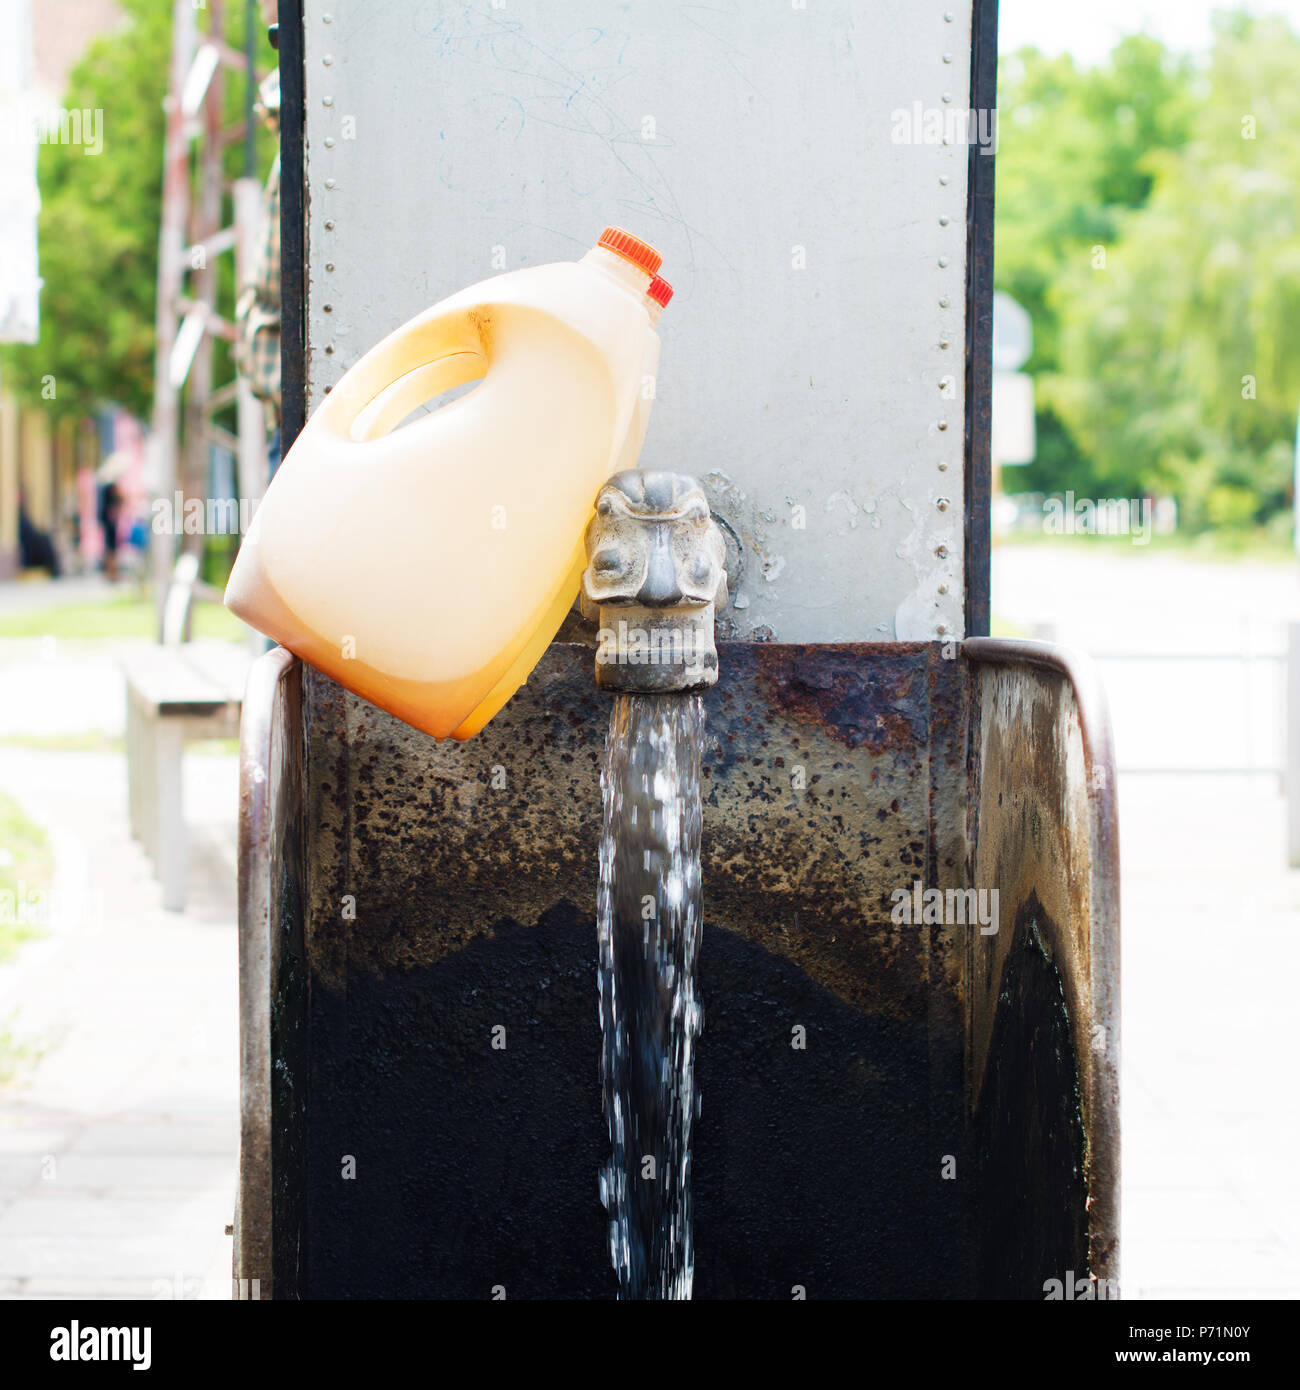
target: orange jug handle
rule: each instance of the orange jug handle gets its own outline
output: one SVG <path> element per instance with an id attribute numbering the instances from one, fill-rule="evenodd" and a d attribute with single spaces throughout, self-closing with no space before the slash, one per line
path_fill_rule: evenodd
<path id="1" fill-rule="evenodd" d="M 425 399 L 484 374 L 491 354 L 485 306 L 449 303 L 434 306 L 378 343 L 346 371 L 322 402 L 314 420 L 316 427 L 345 440 L 377 438 Z"/>

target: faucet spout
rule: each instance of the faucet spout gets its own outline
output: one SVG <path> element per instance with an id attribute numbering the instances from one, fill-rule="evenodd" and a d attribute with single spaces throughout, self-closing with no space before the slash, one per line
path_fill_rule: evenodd
<path id="1" fill-rule="evenodd" d="M 706 689 L 717 681 L 718 666 L 713 624 L 717 606 L 727 600 L 724 542 L 700 484 L 690 476 L 659 470 L 628 470 L 612 476 L 601 489 L 586 537 L 588 564 L 582 583 L 582 612 L 600 626 L 596 665 L 596 684 L 603 689 L 627 693 L 671 693 Z"/>

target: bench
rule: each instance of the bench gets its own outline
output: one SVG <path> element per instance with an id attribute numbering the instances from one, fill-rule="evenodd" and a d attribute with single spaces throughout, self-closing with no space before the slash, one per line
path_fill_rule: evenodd
<path id="1" fill-rule="evenodd" d="M 182 791 L 182 757 L 186 739 L 232 737 L 238 734 L 242 695 L 249 662 L 248 653 L 225 643 L 199 643 L 170 647 L 152 647 L 129 652 L 122 660 L 127 696 L 126 731 L 130 830 L 152 859 L 163 890 L 163 906 L 169 910 L 182 911 L 185 900 L 187 850 Z"/>
<path id="2" fill-rule="evenodd" d="M 180 912 L 185 902 L 187 847 L 183 809 L 182 762 L 185 740 L 229 737 L 238 735 L 241 704 L 251 653 L 226 642 L 186 642 L 192 605 L 197 589 L 197 557 L 181 556 L 164 604 L 163 645 L 129 651 L 120 661 L 126 685 L 126 740 L 130 831 L 151 858 L 162 885 L 164 908 Z"/>

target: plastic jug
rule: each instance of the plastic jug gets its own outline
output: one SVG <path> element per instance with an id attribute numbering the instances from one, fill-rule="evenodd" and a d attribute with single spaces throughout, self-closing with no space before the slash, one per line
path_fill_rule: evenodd
<path id="1" fill-rule="evenodd" d="M 483 727 L 526 679 L 573 603 L 585 563 L 583 534 L 601 483 L 639 453 L 654 396 L 642 384 L 658 367 L 658 337 L 650 319 L 672 293 L 662 280 L 647 297 L 662 258 L 645 242 L 611 227 L 581 260 L 527 268 L 478 283 L 430 308 L 379 343 L 348 370 L 314 412 L 278 470 L 241 545 L 224 599 L 232 611 L 353 691 L 435 737 L 467 738 Z M 407 424 L 399 423 L 432 397 L 481 377 L 474 390 Z"/>
<path id="2" fill-rule="evenodd" d="M 486 725 L 524 682 L 561 625 L 581 586 L 581 577 L 586 565 L 585 544 L 579 541 L 565 587 L 517 658 L 464 725 L 453 732 L 453 737 L 464 740 Z M 635 412 L 618 461 L 611 473 L 635 467 L 642 449 L 654 400 L 661 344 L 656 325 L 674 292 L 672 286 L 659 275 L 654 275 L 646 291 L 645 305 L 650 321 Z"/>
<path id="3" fill-rule="evenodd" d="M 647 289 L 646 305 L 651 325 L 647 340 L 642 370 L 641 389 L 638 397 L 637 410 L 627 436 L 616 472 L 634 468 L 641 453 L 654 399 L 661 351 L 661 342 L 657 329 L 658 321 L 674 293 L 672 286 L 661 276 L 655 275 Z"/>

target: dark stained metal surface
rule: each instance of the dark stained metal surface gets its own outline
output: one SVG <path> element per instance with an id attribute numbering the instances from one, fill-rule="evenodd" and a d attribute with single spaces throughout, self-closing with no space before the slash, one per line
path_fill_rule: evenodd
<path id="1" fill-rule="evenodd" d="M 1113 750 L 1104 695 L 1090 661 L 1050 644 L 984 639 L 965 642 L 963 652 L 974 663 L 976 724 L 972 747 L 974 832 L 971 883 L 1000 889 L 1003 930 L 995 937 L 972 937 L 969 992 L 971 1101 L 987 1159 L 982 1199 L 984 1285 L 992 1296 L 1041 1297 L 1044 1280 L 1086 1272 L 1112 1283 L 1118 1282 L 1119 863 Z"/>
<path id="2" fill-rule="evenodd" d="M 965 925 L 914 926 L 891 921 L 893 893 L 913 886 L 958 888 L 1021 863 L 1013 822 L 992 814 L 993 786 L 1020 778 L 1073 807 L 1080 762 L 1040 719 L 1010 759 L 992 692 L 1049 689 L 1058 709 L 1069 706 L 1069 679 L 1021 663 L 1004 643 L 985 644 L 977 665 L 940 643 L 828 646 L 722 643 L 703 759 L 705 926 L 699 973 L 705 1020 L 696 1069 L 703 1100 L 694 1163 L 697 1297 L 957 1297 L 972 1297 L 1039 1274 L 1039 1235 L 1053 1213 L 1035 1206 L 1027 1229 L 980 1154 L 1040 1125 L 1085 1130 L 1092 1181 L 1109 1117 L 1070 1088 L 1070 1067 L 1090 1086 L 1099 1073 L 1075 1057 L 1097 996 L 1080 994 L 1062 963 L 1001 951 L 1031 937 L 1008 918 L 992 951 Z M 274 866 L 288 942 L 302 893 L 303 948 L 275 978 L 275 1123 L 288 1122 L 273 1194 L 276 1257 L 293 1247 L 293 1267 L 276 1278 L 276 1296 L 403 1297 L 612 1297 L 596 1178 L 605 1143 L 600 1108 L 594 926 L 600 771 L 609 701 L 592 686 L 590 645 L 554 644 L 524 689 L 474 741 L 439 744 L 303 669 L 303 768 L 279 765 L 302 789 L 302 861 L 294 882 L 293 850 L 264 845 L 248 862 Z M 1094 860 L 1104 829 L 1095 817 L 1068 825 L 1089 840 L 1069 860 L 1043 859 L 1039 897 L 1059 914 L 1039 930 L 1062 942 L 1097 935 L 1105 905 L 1096 893 L 1083 925 L 1055 905 L 1072 895 L 1052 878 Z M 1042 1036 L 1062 1055 L 1028 1095 L 995 1088 L 1018 1073 L 995 1059 Z M 295 836 L 294 816 L 248 821 L 245 837 Z M 1001 1237 L 981 1215 L 980 1198 L 1000 1202 Z M 1044 1243 L 1052 1256 L 1070 1241 L 1052 1230 Z M 1061 1188 L 1067 1228 L 1075 1199 Z M 990 765 L 977 767 L 972 732 Z"/>
<path id="3" fill-rule="evenodd" d="M 301 935 L 303 769 L 301 739 L 302 667 L 290 653 L 279 647 L 261 657 L 251 668 L 245 700 L 240 747 L 239 920 L 241 1063 L 241 1155 L 235 1219 L 233 1273 L 239 1297 L 291 1296 L 296 1284 L 291 1226 L 301 1206 L 301 1174 L 294 1161 L 303 1119 L 294 1102 L 286 1106 L 282 1080 L 299 1055 L 302 1038 L 292 1036 L 302 1007 L 297 997 L 303 985 Z M 287 1059 L 273 1082 L 273 1056 Z"/>
<path id="4" fill-rule="evenodd" d="M 600 768 L 608 702 L 592 685 L 590 647 L 553 647 L 523 693 L 469 744 L 436 744 L 309 672 L 308 851 L 311 1041 L 308 1227 L 312 1234 L 309 1292 L 319 1296 L 485 1296 L 499 1282 L 511 1297 L 613 1295 L 595 1179 L 604 1146 L 598 1087 L 594 923 Z M 932 974 L 950 970 L 944 932 L 891 923 L 890 893 L 929 873 L 931 768 L 928 735 L 933 704 L 961 702 L 958 669 L 927 645 L 807 648 L 739 643 L 723 648 L 720 683 L 706 701 L 704 870 L 706 925 L 699 972 L 706 1022 L 696 1071 L 703 1096 L 695 1163 L 698 1296 L 788 1297 L 797 1283 L 821 1297 L 961 1292 L 970 1182 L 940 1183 L 941 1155 L 962 1148 L 962 1022 L 958 1012 L 931 1014 Z M 356 1179 L 339 1178 L 348 1154 L 356 1159 Z M 504 1028 L 505 1050 L 491 1048 L 496 1026 Z"/>

